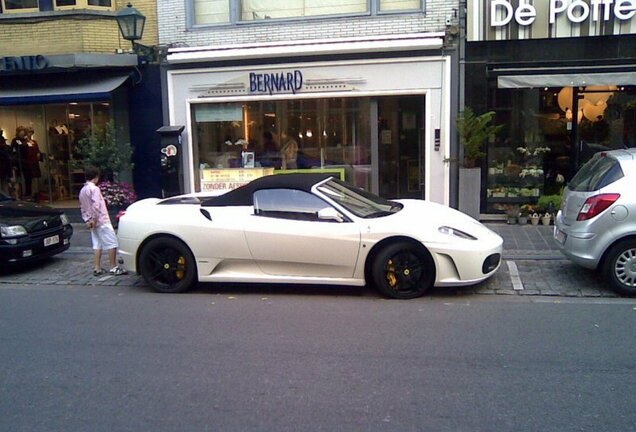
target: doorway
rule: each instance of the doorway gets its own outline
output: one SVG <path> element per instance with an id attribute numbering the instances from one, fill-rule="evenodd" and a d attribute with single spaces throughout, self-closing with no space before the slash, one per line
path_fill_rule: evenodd
<path id="1" fill-rule="evenodd" d="M 407 97 L 386 97 L 378 98 L 378 143 L 379 165 L 379 192 L 381 196 L 390 199 L 408 198 L 419 199 L 425 198 L 424 147 L 424 134 L 425 96 L 411 96 Z"/>

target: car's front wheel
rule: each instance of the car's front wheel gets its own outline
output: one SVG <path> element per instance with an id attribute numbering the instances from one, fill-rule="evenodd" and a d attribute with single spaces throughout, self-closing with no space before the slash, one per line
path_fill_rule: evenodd
<path id="1" fill-rule="evenodd" d="M 139 264 L 140 272 L 144 279 L 155 291 L 163 293 L 178 293 L 186 291 L 194 285 L 196 277 L 196 266 L 194 257 L 187 246 L 182 242 L 174 238 L 160 237 L 151 240 L 144 246 L 139 256 Z"/>
<path id="2" fill-rule="evenodd" d="M 605 261 L 604 273 L 612 289 L 619 293 L 630 296 L 636 296 L 636 240 L 629 239 L 618 243 L 611 248 Z"/>
<path id="3" fill-rule="evenodd" d="M 396 299 L 410 299 L 422 296 L 433 286 L 435 279 L 435 268 L 433 260 L 429 253 L 423 249 L 407 242 L 396 242 L 384 247 L 375 257 L 371 273 L 374 284 L 379 291 L 388 297 Z"/>

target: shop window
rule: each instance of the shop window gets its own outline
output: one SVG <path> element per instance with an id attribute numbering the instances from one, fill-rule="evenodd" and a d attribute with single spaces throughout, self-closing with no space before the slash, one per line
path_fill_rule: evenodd
<path id="1" fill-rule="evenodd" d="M 207 190 L 202 181 L 208 177 L 206 172 L 220 169 L 247 168 L 298 170 L 327 170 L 355 185 L 369 190 L 371 181 L 369 98 L 333 98 L 320 99 L 214 104 L 192 104 L 193 132 L 193 150 L 196 190 Z"/>
<path id="2" fill-rule="evenodd" d="M 422 0 L 380 0 L 380 11 L 385 12 L 407 11 L 412 10 L 417 10 L 422 8 Z"/>
<path id="3" fill-rule="evenodd" d="M 267 190 L 260 190 L 255 193 L 253 198 L 255 215 L 259 216 L 304 221 L 321 221 L 318 217 L 318 211 L 330 206 L 319 198 L 311 194 L 304 191 L 288 189 L 269 189 Z"/>
<path id="4" fill-rule="evenodd" d="M 26 12 L 39 11 L 39 5 L 38 0 L 3 0 L 3 9 L 7 12 Z"/>
<path id="5" fill-rule="evenodd" d="M 534 89 L 500 89 L 496 91 L 496 98 L 491 97 L 491 107 L 497 114 L 496 123 L 506 126 L 496 140 L 488 144 L 487 185 L 487 212 L 500 211 L 518 204 L 535 204 L 540 196 L 558 194 L 581 166 L 598 152 L 625 148 L 636 147 L 636 87 L 613 85 L 580 87 L 576 95 L 571 87 Z M 578 113 L 571 112 L 575 96 L 578 100 Z"/>
<path id="6" fill-rule="evenodd" d="M 269 19 L 308 17 L 328 15 L 353 14 L 367 13 L 369 5 L 368 0 L 290 0 L 283 2 L 276 0 L 241 0 L 241 20 L 246 21 L 251 21 Z"/>
<path id="7" fill-rule="evenodd" d="M 197 25 L 215 24 L 230 23 L 230 0 L 193 0 L 194 24 Z"/>
<path id="8" fill-rule="evenodd" d="M 112 8 L 112 0 L 55 0 L 55 4 L 56 8 L 66 9 L 69 8 L 71 9 L 76 8 L 89 8 L 93 7 L 104 8 Z"/>

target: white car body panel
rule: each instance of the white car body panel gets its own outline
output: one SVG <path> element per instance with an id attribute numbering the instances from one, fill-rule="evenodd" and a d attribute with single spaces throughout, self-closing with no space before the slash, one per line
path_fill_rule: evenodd
<path id="1" fill-rule="evenodd" d="M 435 286 L 463 286 L 483 281 L 496 272 L 500 265 L 487 274 L 482 273 L 483 261 L 492 254 L 502 254 L 503 240 L 498 235 L 468 216 L 445 206 L 422 200 L 397 200 L 405 206 L 401 211 L 389 216 L 367 219 L 357 218 L 314 188 L 312 192 L 330 203 L 349 220 L 343 222 L 323 221 L 299 221 L 254 215 L 254 206 L 202 207 L 198 204 L 162 204 L 158 199 L 149 199 L 138 202 L 129 207 L 120 221 L 119 229 L 120 253 L 128 270 L 136 271 L 139 249 L 145 240 L 155 235 L 170 235 L 182 240 L 191 250 L 196 260 L 198 280 L 204 282 L 237 282 L 292 283 L 336 285 L 365 285 L 365 264 L 369 253 L 376 244 L 388 238 L 406 237 L 422 243 L 432 255 L 436 269 Z M 479 239 L 470 240 L 439 232 L 442 225 L 458 229 Z M 212 220 L 204 216 L 201 210 L 207 211 Z M 185 201 L 193 195 L 183 197 Z"/>

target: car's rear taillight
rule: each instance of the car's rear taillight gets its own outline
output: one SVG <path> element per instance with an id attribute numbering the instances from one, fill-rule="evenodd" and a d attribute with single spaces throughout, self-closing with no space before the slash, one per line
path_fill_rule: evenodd
<path id="1" fill-rule="evenodd" d="M 620 194 L 600 194 L 587 199 L 578 214 L 577 221 L 583 221 L 591 219 L 600 214 L 614 203 L 620 198 Z"/>

